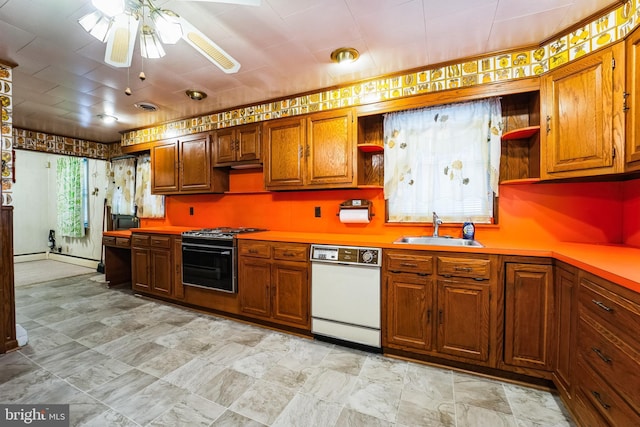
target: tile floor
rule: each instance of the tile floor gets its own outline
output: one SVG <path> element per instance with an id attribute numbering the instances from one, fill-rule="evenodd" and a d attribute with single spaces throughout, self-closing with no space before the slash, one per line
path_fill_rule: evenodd
<path id="1" fill-rule="evenodd" d="M 0 356 L 0 403 L 70 403 L 71 425 L 92 426 L 367 426 L 480 426 L 495 427 L 572 426 L 556 396 L 545 392 L 362 352 L 281 333 L 187 310 L 138 297 L 125 290 L 107 289 L 94 273 L 16 289 L 17 321 L 28 330 L 30 343 L 18 351 Z"/>

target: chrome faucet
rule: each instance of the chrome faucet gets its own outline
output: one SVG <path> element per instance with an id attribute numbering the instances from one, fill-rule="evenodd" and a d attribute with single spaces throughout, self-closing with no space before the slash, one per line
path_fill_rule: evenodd
<path id="1" fill-rule="evenodd" d="M 433 215 L 433 237 L 439 237 L 439 227 L 443 222 L 438 216 L 434 210 Z"/>

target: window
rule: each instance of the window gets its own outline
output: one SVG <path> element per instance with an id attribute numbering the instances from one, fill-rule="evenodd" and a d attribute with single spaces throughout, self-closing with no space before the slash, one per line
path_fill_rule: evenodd
<path id="1" fill-rule="evenodd" d="M 386 114 L 384 120 L 385 155 L 384 160 L 384 190 L 388 205 L 388 222 L 431 222 L 433 212 L 437 213 L 444 222 L 462 222 L 469 219 L 479 223 L 491 223 L 493 219 L 493 200 L 498 191 L 498 180 L 502 123 L 500 102 L 497 97 L 483 100 L 439 106 Z"/>

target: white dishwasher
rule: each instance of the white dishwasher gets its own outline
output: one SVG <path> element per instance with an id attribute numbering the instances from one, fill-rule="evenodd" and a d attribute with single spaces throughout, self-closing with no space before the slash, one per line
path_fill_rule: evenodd
<path id="1" fill-rule="evenodd" d="M 312 332 L 318 338 L 328 338 L 374 348 L 381 348 L 381 277 L 381 249 L 377 248 L 321 245 L 311 245 L 311 284 L 312 296 L 311 300 Z"/>

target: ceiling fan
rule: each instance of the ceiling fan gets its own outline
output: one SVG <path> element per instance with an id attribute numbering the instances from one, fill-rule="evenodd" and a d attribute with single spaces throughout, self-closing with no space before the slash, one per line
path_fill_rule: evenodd
<path id="1" fill-rule="evenodd" d="M 174 44 L 183 39 L 202 55 L 226 73 L 237 73 L 241 64 L 184 18 L 170 10 L 157 7 L 152 0 L 91 0 L 97 10 L 82 17 L 78 21 L 87 32 L 107 45 L 105 53 L 105 62 L 115 67 L 130 67 L 137 35 L 139 34 L 141 53 L 144 58 L 159 58 L 165 55 L 163 44 Z M 259 6 L 262 0 L 182 0 L 186 1 L 197 1 Z"/>

